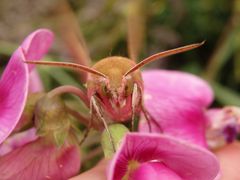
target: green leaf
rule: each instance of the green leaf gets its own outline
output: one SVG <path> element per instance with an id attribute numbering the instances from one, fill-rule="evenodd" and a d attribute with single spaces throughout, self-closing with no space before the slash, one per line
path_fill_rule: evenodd
<path id="1" fill-rule="evenodd" d="M 214 90 L 216 97 L 217 100 L 224 105 L 233 105 L 240 106 L 240 97 L 237 92 L 234 91 L 228 88 L 223 86 L 220 84 L 216 82 L 215 82 L 211 83 L 211 84 Z"/>
<path id="2" fill-rule="evenodd" d="M 58 68 L 58 69 L 51 67 L 42 67 L 44 68 L 39 68 L 40 72 L 40 74 L 47 74 L 58 82 L 59 84 L 64 85 L 73 85 L 77 87 L 80 87 L 80 83 L 78 81 L 71 77 L 72 76 L 68 73 L 67 73 L 65 69 Z"/>
<path id="3" fill-rule="evenodd" d="M 118 149 L 121 143 L 121 141 L 125 134 L 129 132 L 128 128 L 121 124 L 113 124 L 109 126 L 108 127 L 110 132 L 113 138 L 115 148 Z M 115 152 L 114 153 L 113 145 L 111 143 L 109 135 L 105 129 L 102 134 L 101 142 L 105 157 L 109 157 L 113 156 Z"/>

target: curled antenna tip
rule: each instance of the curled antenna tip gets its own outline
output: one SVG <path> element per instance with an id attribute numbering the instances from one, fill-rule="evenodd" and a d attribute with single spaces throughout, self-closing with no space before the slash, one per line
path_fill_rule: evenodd
<path id="1" fill-rule="evenodd" d="M 203 40 L 203 41 L 198 44 L 202 45 L 205 44 L 206 40 Z"/>

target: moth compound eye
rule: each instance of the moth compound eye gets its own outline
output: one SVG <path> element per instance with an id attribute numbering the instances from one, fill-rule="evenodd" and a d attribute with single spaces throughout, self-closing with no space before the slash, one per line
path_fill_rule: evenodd
<path id="1" fill-rule="evenodd" d="M 125 93 L 125 96 L 128 96 L 130 92 L 129 90 L 129 86 L 127 84 L 124 89 Z"/>
<path id="2" fill-rule="evenodd" d="M 104 96 L 106 96 L 110 93 L 108 93 L 108 89 L 106 85 L 102 85 L 101 89 L 102 87 L 102 92 Z"/>
<path id="3" fill-rule="evenodd" d="M 130 84 L 127 84 L 124 89 L 125 91 L 125 96 L 127 96 L 131 95 L 132 91 L 133 91 L 133 87 L 132 86 L 134 85 Z"/>

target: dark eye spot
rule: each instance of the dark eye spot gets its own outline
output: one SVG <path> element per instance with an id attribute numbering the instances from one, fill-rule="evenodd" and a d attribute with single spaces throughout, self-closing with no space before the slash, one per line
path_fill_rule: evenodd
<path id="1" fill-rule="evenodd" d="M 129 86 L 125 86 L 125 96 L 127 96 L 131 93 L 130 92 Z"/>
<path id="2" fill-rule="evenodd" d="M 104 96 L 108 96 L 109 92 L 108 94 L 108 89 L 106 85 L 102 85 L 102 95 Z"/>
<path id="3" fill-rule="evenodd" d="M 106 93 L 108 89 L 107 90 L 107 86 L 104 85 L 103 87 L 103 91 Z"/>

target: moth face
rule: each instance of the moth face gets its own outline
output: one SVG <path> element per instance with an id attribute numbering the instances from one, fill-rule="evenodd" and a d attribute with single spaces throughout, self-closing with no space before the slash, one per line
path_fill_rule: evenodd
<path id="1" fill-rule="evenodd" d="M 89 92 L 91 90 L 92 93 L 89 93 L 90 95 L 96 93 L 100 98 L 105 99 L 105 102 L 109 100 L 110 101 L 114 103 L 118 103 L 124 101 L 125 97 L 130 97 L 133 90 L 133 87 L 134 83 L 141 84 L 142 80 L 140 71 L 138 70 L 126 76 L 125 75 L 135 64 L 134 62 L 129 59 L 121 57 L 109 57 L 99 61 L 99 62 L 95 64 L 92 68 L 105 75 L 106 77 L 105 79 L 96 75 L 89 75 L 87 86 L 88 85 Z"/>

